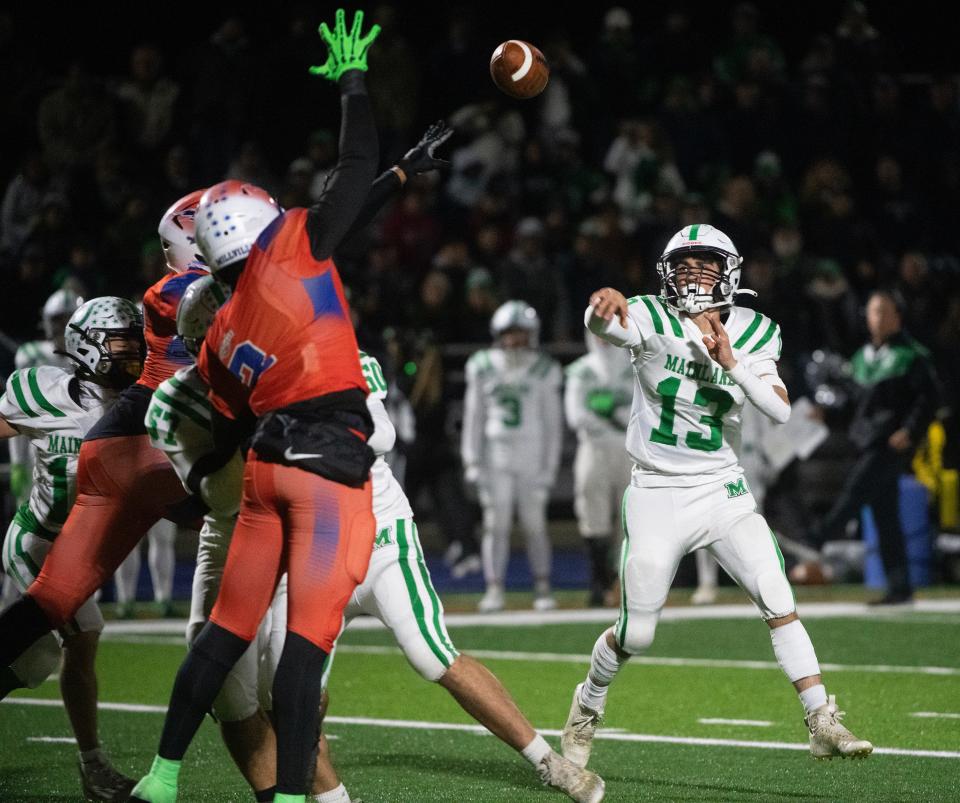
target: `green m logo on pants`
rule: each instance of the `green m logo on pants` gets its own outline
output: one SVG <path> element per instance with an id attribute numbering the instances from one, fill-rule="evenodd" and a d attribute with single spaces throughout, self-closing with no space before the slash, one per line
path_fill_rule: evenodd
<path id="1" fill-rule="evenodd" d="M 741 477 L 735 482 L 731 482 L 725 483 L 725 490 L 726 488 L 728 498 L 736 498 L 748 494 L 749 492 L 745 484 L 745 479 Z"/>

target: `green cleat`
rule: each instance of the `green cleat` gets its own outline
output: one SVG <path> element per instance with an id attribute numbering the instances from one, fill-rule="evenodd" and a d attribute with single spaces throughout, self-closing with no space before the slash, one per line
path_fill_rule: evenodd
<path id="1" fill-rule="evenodd" d="M 162 759 L 158 755 L 154 760 L 149 774 L 143 777 L 134 788 L 130 795 L 129 801 L 136 803 L 176 803 L 177 797 L 177 779 L 181 762 Z"/>

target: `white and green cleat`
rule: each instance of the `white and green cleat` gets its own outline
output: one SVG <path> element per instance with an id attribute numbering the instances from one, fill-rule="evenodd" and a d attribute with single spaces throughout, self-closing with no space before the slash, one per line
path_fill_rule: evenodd
<path id="1" fill-rule="evenodd" d="M 575 689 L 569 713 L 561 735 L 561 748 L 563 756 L 579 767 L 586 767 L 589 760 L 596 728 L 602 723 L 603 711 L 595 711 L 581 704 L 580 699 L 580 694 L 583 684 L 581 683 Z"/>
<path id="2" fill-rule="evenodd" d="M 845 713 L 837 709 L 834 695 L 830 695 L 827 703 L 806 716 L 804 720 L 810 735 L 810 749 L 813 757 L 819 759 L 831 759 L 836 756 L 843 758 L 865 758 L 873 752 L 873 743 L 858 738 L 839 722 Z"/>

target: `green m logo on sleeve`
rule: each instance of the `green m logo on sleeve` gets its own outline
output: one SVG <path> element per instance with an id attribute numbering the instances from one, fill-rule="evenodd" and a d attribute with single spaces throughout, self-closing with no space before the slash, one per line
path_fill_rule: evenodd
<path id="1" fill-rule="evenodd" d="M 749 492 L 745 483 L 745 479 L 742 477 L 734 482 L 727 482 L 724 487 L 726 488 L 728 498 L 734 498 L 749 494 Z"/>

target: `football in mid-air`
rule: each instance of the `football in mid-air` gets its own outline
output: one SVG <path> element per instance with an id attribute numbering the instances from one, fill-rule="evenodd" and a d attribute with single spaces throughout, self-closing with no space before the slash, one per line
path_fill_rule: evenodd
<path id="1" fill-rule="evenodd" d="M 510 39 L 500 44 L 493 52 L 490 63 L 491 77 L 498 88 L 509 96 L 520 99 L 528 99 L 539 95 L 546 87 L 549 77 L 549 66 L 541 51 L 533 45 L 523 40 Z"/>

